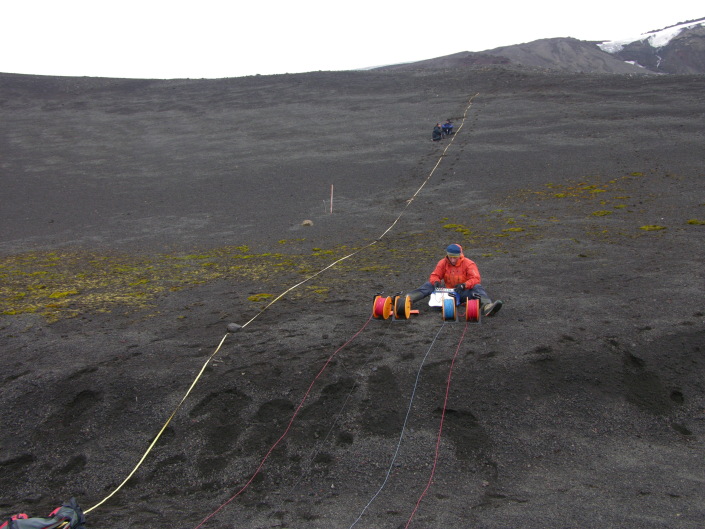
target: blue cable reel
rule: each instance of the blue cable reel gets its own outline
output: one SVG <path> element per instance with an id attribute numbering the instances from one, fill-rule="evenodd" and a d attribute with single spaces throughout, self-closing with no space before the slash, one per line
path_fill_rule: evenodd
<path id="1" fill-rule="evenodd" d="M 444 321 L 456 321 L 456 300 L 455 296 L 451 296 L 443 299 L 442 316 Z"/>

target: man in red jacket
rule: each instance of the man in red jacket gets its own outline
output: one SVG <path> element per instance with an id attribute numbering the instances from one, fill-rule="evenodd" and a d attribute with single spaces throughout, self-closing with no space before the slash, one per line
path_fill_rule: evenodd
<path id="1" fill-rule="evenodd" d="M 408 293 L 412 303 L 420 300 L 430 295 L 435 289 L 440 287 L 453 288 L 459 297 L 461 303 L 468 299 L 479 299 L 483 316 L 493 316 L 501 309 L 503 302 L 499 300 L 492 302 L 481 284 L 481 278 L 477 265 L 471 260 L 463 255 L 463 248 L 457 244 L 451 244 L 446 249 L 446 256 L 440 260 L 431 274 L 429 280 L 420 287 Z"/>

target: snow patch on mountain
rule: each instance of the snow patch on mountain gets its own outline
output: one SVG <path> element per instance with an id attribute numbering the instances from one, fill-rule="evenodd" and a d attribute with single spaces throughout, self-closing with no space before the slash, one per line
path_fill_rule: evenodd
<path id="1" fill-rule="evenodd" d="M 620 40 L 607 41 L 597 44 L 599 48 L 608 53 L 614 54 L 620 51 L 627 45 L 634 42 L 645 41 L 649 43 L 653 48 L 657 49 L 665 46 L 682 31 L 686 29 L 705 25 L 705 19 L 701 19 L 694 21 L 680 24 L 660 30 L 645 33 L 635 37 L 619 39 Z"/>

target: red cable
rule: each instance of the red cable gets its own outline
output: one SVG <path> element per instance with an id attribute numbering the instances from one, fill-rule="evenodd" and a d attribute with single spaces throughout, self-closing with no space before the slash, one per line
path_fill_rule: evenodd
<path id="1" fill-rule="evenodd" d="M 326 361 L 323 366 L 310 384 L 301 401 L 290 420 L 284 432 L 268 451 L 262 460 L 254 473 L 246 483 L 230 498 L 200 522 L 194 529 L 198 529 L 236 498 L 246 490 L 258 474 L 273 451 L 288 433 L 294 421 L 301 409 L 315 383 L 325 370 L 336 354 L 344 348 L 350 343 L 362 332 L 372 319 L 372 315 L 360 329 L 346 342 L 335 351 Z"/>
<path id="2" fill-rule="evenodd" d="M 409 526 L 418 509 L 421 502 L 427 493 L 433 481 L 438 460 L 443 427 L 447 406 L 449 392 L 453 367 L 466 332 L 467 331 L 468 323 L 466 323 L 462 334 L 452 359 L 448 374 L 446 388 L 445 397 L 437 438 L 434 461 L 433 462 L 431 473 L 425 488 L 419 497 L 413 510 L 406 524 L 404 529 L 408 529 Z"/>

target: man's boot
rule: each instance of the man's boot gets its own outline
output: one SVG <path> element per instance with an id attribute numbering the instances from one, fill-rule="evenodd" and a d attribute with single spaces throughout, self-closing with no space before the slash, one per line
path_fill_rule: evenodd
<path id="1" fill-rule="evenodd" d="M 484 297 L 481 297 L 480 300 L 481 311 L 483 316 L 488 317 L 493 317 L 501 308 L 504 303 L 500 300 L 493 302 L 488 298 Z"/>

